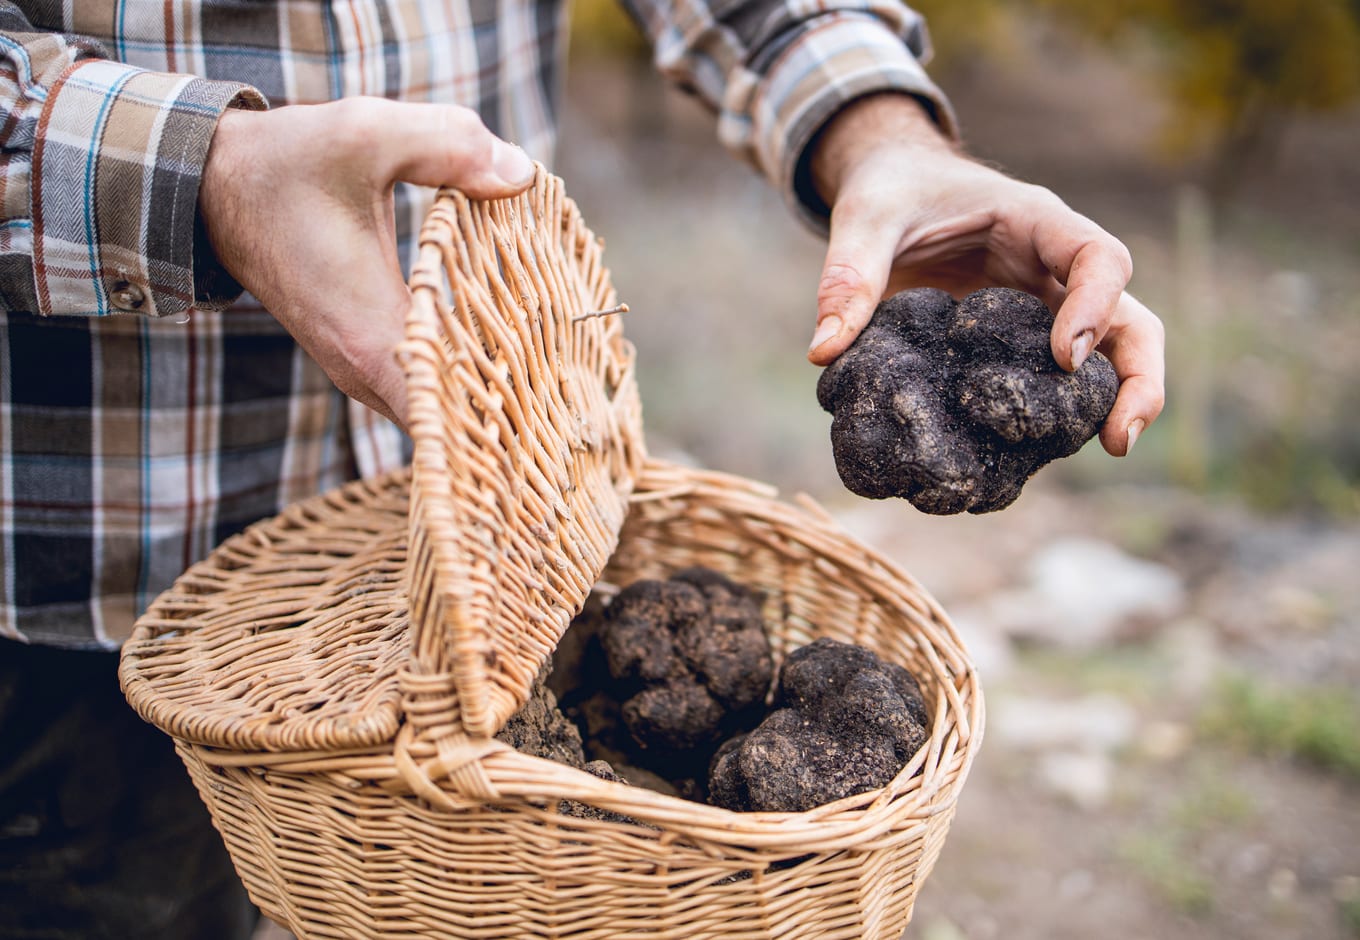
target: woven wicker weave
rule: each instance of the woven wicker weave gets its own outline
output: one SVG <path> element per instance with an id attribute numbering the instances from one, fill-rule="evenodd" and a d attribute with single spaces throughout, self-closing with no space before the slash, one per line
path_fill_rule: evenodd
<path id="1" fill-rule="evenodd" d="M 812 503 L 785 504 L 759 483 L 643 460 L 630 351 L 615 318 L 579 318 L 614 303 L 598 248 L 556 180 L 542 175 L 530 196 L 484 207 L 446 196 L 426 227 L 406 356 L 417 450 L 413 469 L 312 499 L 229 540 L 156 601 L 125 648 L 121 676 L 130 702 L 172 736 L 253 897 L 266 913 L 304 938 L 818 938 L 897 938 L 906 927 L 917 890 L 938 855 L 983 727 L 978 680 L 944 614 L 909 577 L 840 531 Z M 699 563 L 765 592 L 766 617 L 779 656 L 821 634 L 860 643 L 911 669 L 920 680 L 933 719 L 930 740 L 888 787 L 799 814 L 739 814 L 631 787 L 514 751 L 489 736 L 525 696 L 530 679 L 592 587 L 599 591 Z M 634 820 L 585 819 L 558 811 L 569 799 Z M 450 308 L 440 271 L 446 271 L 457 302 Z"/>

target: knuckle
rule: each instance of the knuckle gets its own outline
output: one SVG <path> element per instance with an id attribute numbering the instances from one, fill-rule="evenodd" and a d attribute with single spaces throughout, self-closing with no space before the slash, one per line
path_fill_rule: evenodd
<path id="1" fill-rule="evenodd" d="M 847 262 L 836 261 L 827 264 L 823 271 L 818 288 L 818 296 L 824 298 L 838 298 L 863 292 L 865 285 L 865 280 L 862 274 L 852 265 Z"/>
<path id="2" fill-rule="evenodd" d="M 329 118 L 342 126 L 362 129 L 367 127 L 373 117 L 375 103 L 373 99 L 363 96 L 355 96 L 342 98 L 322 106 L 330 110 Z"/>
<path id="3" fill-rule="evenodd" d="M 465 174 L 486 166 L 492 160 L 495 138 L 476 112 L 462 106 L 449 106 L 441 110 L 442 137 L 448 144 L 452 167 L 458 174 Z"/>
<path id="4" fill-rule="evenodd" d="M 1125 244 L 1119 239 L 1101 230 L 1103 235 L 1104 247 L 1106 252 L 1117 266 L 1124 283 L 1127 283 L 1132 276 L 1133 270 L 1133 261 L 1131 253 Z"/>
<path id="5" fill-rule="evenodd" d="M 444 129 L 455 139 L 470 149 L 490 150 L 492 136 L 481 117 L 477 112 L 463 106 L 451 105 L 443 109 Z"/>
<path id="6" fill-rule="evenodd" d="M 480 115 L 475 111 L 467 107 L 458 105 L 449 105 L 444 108 L 448 128 L 454 131 L 467 134 L 472 134 L 485 131 L 486 127 Z"/>
<path id="7" fill-rule="evenodd" d="M 1117 325 L 1118 332 L 1125 336 L 1140 349 L 1146 350 L 1149 355 L 1159 354 L 1166 344 L 1166 328 L 1164 323 L 1157 315 L 1137 301 L 1132 301 L 1131 310 Z M 1123 299 L 1131 300 L 1126 293 Z"/>
<path id="8" fill-rule="evenodd" d="M 1165 405 L 1166 398 L 1164 389 L 1159 386 L 1149 397 L 1147 407 L 1148 423 L 1154 421 L 1161 413 Z"/>
<path id="9" fill-rule="evenodd" d="M 1164 322 L 1155 314 L 1148 312 L 1147 315 L 1149 333 L 1155 339 L 1159 346 L 1165 345 L 1166 329 Z"/>
<path id="10" fill-rule="evenodd" d="M 1044 186 L 1032 183 L 1023 183 L 1021 192 L 1025 195 L 1019 202 L 1029 204 L 1024 207 L 1032 212 L 1035 208 L 1042 211 L 1072 211 L 1063 200 L 1056 193 Z"/>

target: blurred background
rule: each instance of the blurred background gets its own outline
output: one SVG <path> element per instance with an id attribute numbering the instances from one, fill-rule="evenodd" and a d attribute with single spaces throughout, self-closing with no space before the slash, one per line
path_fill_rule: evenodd
<path id="1" fill-rule="evenodd" d="M 930 71 L 956 104 L 969 151 L 1014 175 L 1047 186 L 1129 244 L 1137 268 L 1131 289 L 1163 317 L 1169 335 L 1169 408 L 1127 461 L 1108 458 L 1095 445 L 1038 475 L 1011 509 L 983 517 L 925 517 L 904 503 L 860 501 L 839 486 L 814 388 L 818 371 L 805 362 L 823 247 L 753 173 L 719 150 L 709 115 L 652 73 L 645 46 L 611 0 L 578 0 L 559 170 L 594 229 L 603 236 L 638 358 L 651 449 L 814 495 L 855 532 L 910 570 L 950 611 L 979 665 L 988 697 L 988 732 L 939 865 L 923 891 L 910 934 L 923 940 L 1360 938 L 1360 270 L 1360 3 L 1355 0 L 1106 0 L 923 0 L 938 52 Z"/>

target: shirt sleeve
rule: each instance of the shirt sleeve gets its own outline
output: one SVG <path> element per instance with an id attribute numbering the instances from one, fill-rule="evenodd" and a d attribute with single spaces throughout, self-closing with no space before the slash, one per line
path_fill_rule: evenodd
<path id="1" fill-rule="evenodd" d="M 264 98 L 248 85 L 142 70 L 108 60 L 93 40 L 33 29 L 12 3 L 0 0 L 0 308 L 40 315 L 100 316 L 119 313 L 174 317 L 193 307 L 217 309 L 227 306 L 241 291 L 211 257 L 195 260 L 198 190 L 209 145 L 218 118 L 227 107 L 264 108 Z"/>
<path id="2" fill-rule="evenodd" d="M 718 113 L 718 135 L 725 145 L 765 174 L 783 193 L 802 219 L 825 232 L 830 210 L 811 189 L 804 166 L 806 151 L 826 121 L 849 102 L 875 92 L 896 91 L 917 97 L 948 136 L 957 137 L 956 120 L 949 102 L 922 67 L 931 51 L 923 17 L 897 0 L 624 0 L 630 12 L 652 39 L 656 64 L 662 73 L 697 95 Z"/>

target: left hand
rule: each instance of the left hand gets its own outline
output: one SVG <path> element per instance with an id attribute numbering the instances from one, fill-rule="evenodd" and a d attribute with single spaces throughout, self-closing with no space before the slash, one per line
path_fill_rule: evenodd
<path id="1" fill-rule="evenodd" d="M 890 92 L 858 100 L 837 115 L 823 132 L 812 155 L 813 182 L 832 209 L 830 242 L 818 293 L 818 326 L 808 358 L 817 365 L 828 365 L 851 345 L 882 298 L 906 287 L 935 286 L 958 296 L 989 286 L 1015 287 L 1039 297 L 1056 313 L 1050 339 L 1054 358 L 1063 369 L 1074 371 L 1094 348 L 1112 361 L 1121 383 L 1118 398 L 1099 435 L 1110 455 L 1125 456 L 1139 434 L 1158 417 L 1164 402 L 1164 332 L 1159 318 L 1124 291 L 1132 272 L 1131 256 L 1123 244 L 1046 189 L 1012 179 L 961 154 L 943 137 L 915 98 Z"/>
<path id="2" fill-rule="evenodd" d="M 262 112 L 230 110 L 220 117 L 210 146 L 199 192 L 200 217 L 218 261 L 271 312 L 342 391 L 405 428 L 408 416 L 405 378 L 396 357 L 412 298 L 400 269 L 393 212 L 394 187 L 399 180 L 429 186 L 452 185 L 474 198 L 504 198 L 523 191 L 533 182 L 536 168 L 524 152 L 493 135 L 473 110 L 451 105 L 404 102 L 358 96 L 316 105 L 298 105 Z"/>

